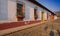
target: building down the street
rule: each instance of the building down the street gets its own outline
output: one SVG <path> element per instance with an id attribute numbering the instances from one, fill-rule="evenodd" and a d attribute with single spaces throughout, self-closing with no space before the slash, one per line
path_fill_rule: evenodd
<path id="1" fill-rule="evenodd" d="M 41 4 L 35 0 L 0 0 L 0 21 L 10 21 L 14 22 L 19 21 L 37 21 L 35 20 L 39 21 L 46 20 L 54 19 L 56 17 L 54 13 Z M 55 17 L 54 18 L 54 16 L 55 16 Z"/>

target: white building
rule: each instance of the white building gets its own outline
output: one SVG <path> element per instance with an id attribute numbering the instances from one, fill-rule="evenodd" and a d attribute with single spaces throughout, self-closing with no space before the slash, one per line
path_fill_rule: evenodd
<path id="1" fill-rule="evenodd" d="M 0 21 L 10 21 L 14 22 L 19 21 L 29 21 L 42 20 L 48 20 L 48 19 L 49 16 L 47 15 L 52 14 L 53 13 L 54 16 L 54 13 L 50 11 L 50 10 L 45 7 L 36 1 L 34 0 L 0 0 Z M 48 14 L 48 13 L 49 13 L 50 14 Z"/>

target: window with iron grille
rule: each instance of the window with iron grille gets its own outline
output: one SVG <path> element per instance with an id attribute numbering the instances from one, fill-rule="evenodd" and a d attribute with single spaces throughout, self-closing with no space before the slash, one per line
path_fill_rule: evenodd
<path id="1" fill-rule="evenodd" d="M 23 4 L 21 4 L 17 3 L 17 19 L 18 21 L 22 21 L 24 18 L 24 8 Z"/>

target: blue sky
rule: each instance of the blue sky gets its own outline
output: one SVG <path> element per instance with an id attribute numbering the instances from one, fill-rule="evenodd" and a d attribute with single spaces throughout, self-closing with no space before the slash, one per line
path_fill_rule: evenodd
<path id="1" fill-rule="evenodd" d="M 37 1 L 46 7 L 50 10 L 54 12 L 55 11 L 60 11 L 60 0 L 37 0 Z"/>

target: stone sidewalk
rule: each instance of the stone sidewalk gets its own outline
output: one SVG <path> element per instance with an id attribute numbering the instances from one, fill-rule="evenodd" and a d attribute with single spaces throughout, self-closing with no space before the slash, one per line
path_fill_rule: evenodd
<path id="1" fill-rule="evenodd" d="M 3 36 L 60 36 L 60 19 L 57 19 L 57 20 L 50 22 L 43 23 L 39 24 L 38 22 L 38 25 L 34 25 L 33 27 L 28 27 L 28 28 L 17 31 L 14 29 L 16 32 L 8 33 L 4 35 L 0 35 Z M 20 29 L 20 28 L 19 27 L 19 29 Z M 11 30 L 10 29 L 10 31 L 11 31 Z"/>

